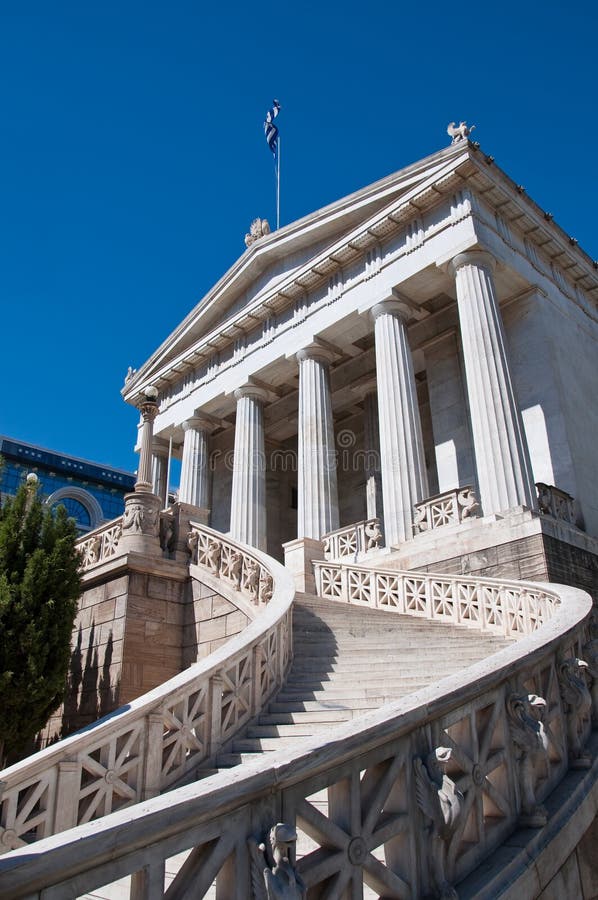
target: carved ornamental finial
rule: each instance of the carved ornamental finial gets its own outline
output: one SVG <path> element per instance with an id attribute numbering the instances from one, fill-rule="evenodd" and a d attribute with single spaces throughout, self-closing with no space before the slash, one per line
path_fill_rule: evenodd
<path id="1" fill-rule="evenodd" d="M 293 826 L 285 823 L 278 823 L 270 829 L 267 842 L 260 843 L 252 837 L 247 841 L 251 860 L 251 875 L 254 900 L 306 900 L 306 886 L 296 871 L 296 850 L 297 832 Z"/>
<path id="2" fill-rule="evenodd" d="M 515 746 L 521 799 L 521 809 L 520 824 L 529 827 L 543 827 L 547 820 L 547 811 L 536 802 L 534 770 L 535 762 L 543 761 L 545 765 L 548 757 L 548 741 L 542 719 L 546 706 L 546 701 L 537 695 L 520 691 L 510 694 L 507 700 L 507 708 L 511 738 Z"/>
<path id="3" fill-rule="evenodd" d="M 245 241 L 246 247 L 250 247 L 254 243 L 261 238 L 271 233 L 270 227 L 267 219 L 256 218 L 252 222 L 250 228 L 250 232 L 245 235 Z"/>
<path id="4" fill-rule="evenodd" d="M 590 694 L 585 679 L 585 672 L 588 668 L 588 664 L 583 660 L 571 656 L 560 663 L 558 670 L 560 691 L 567 719 L 568 733 L 569 764 L 571 768 L 578 769 L 589 768 L 591 761 L 589 756 L 584 750 L 581 732 L 584 720 L 590 711 L 592 703 Z"/>
<path id="5" fill-rule="evenodd" d="M 413 760 L 415 779 L 417 804 L 424 815 L 431 823 L 431 830 L 429 846 L 431 871 L 434 884 L 435 895 L 442 900 L 457 900 L 458 896 L 451 884 L 448 870 L 447 853 L 451 838 L 456 830 L 463 807 L 464 797 L 445 770 L 452 756 L 452 749 L 443 747 L 438 747 L 426 756 L 425 764 L 419 757 Z"/>
<path id="6" fill-rule="evenodd" d="M 458 126 L 454 121 L 447 126 L 447 133 L 451 138 L 451 144 L 453 145 L 467 139 L 476 126 L 474 125 L 468 126 L 466 121 L 461 121 Z"/>

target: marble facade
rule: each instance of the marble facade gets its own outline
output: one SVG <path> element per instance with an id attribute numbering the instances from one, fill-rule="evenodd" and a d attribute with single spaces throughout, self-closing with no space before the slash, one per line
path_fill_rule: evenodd
<path id="1" fill-rule="evenodd" d="M 257 239 L 122 390 L 126 400 L 138 406 L 146 388 L 156 387 L 158 411 L 154 424 L 154 492 L 164 495 L 164 446 L 183 459 L 180 501 L 209 509 L 211 526 L 281 558 L 281 544 L 299 539 L 317 541 L 333 530 L 381 513 L 386 544 L 393 547 L 414 539 L 414 507 L 432 495 L 472 486 L 483 516 L 501 516 L 511 509 L 539 510 L 535 482 L 552 485 L 574 498 L 588 533 L 598 535 L 598 485 L 592 473 L 598 418 L 595 402 L 598 280 L 596 265 L 473 143 L 464 140 L 287 227 Z"/>

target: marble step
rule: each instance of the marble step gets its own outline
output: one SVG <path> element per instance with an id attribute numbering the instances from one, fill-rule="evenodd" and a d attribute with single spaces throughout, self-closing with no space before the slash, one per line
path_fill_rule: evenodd
<path id="1" fill-rule="evenodd" d="M 313 723 L 325 726 L 352 719 L 353 715 L 352 710 L 343 708 L 325 708 L 319 707 L 308 712 L 302 709 L 292 710 L 284 709 L 262 713 L 258 719 L 258 725 L 288 725 Z"/>

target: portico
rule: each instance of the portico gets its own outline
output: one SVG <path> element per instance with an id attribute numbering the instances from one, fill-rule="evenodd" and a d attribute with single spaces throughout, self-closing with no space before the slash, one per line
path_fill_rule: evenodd
<path id="1" fill-rule="evenodd" d="M 160 394 L 153 438 L 182 457 L 181 501 L 209 509 L 211 526 L 280 557 L 282 544 L 299 538 L 317 541 L 336 528 L 383 513 L 383 531 L 387 547 L 418 539 L 415 508 L 433 494 L 471 488 L 482 516 L 500 516 L 509 510 L 537 508 L 535 481 L 554 483 L 546 474 L 566 412 L 547 397 L 538 398 L 550 410 L 542 443 L 524 406 L 531 379 L 540 386 L 550 373 L 552 361 L 539 355 L 513 359 L 510 346 L 521 344 L 521 324 L 503 312 L 526 306 L 546 317 L 545 297 L 567 293 L 555 280 L 555 268 L 483 198 L 497 178 L 468 142 L 438 154 L 294 225 L 256 241 L 157 354 L 127 384 L 123 393 L 133 403 L 145 384 L 155 384 Z M 539 212 L 528 203 L 523 216 L 511 182 L 498 185 L 512 204 L 512 220 L 528 233 L 527 219 L 540 231 Z M 559 487 L 576 497 L 575 466 L 571 465 Z M 355 225 L 355 204 L 369 207 Z"/>

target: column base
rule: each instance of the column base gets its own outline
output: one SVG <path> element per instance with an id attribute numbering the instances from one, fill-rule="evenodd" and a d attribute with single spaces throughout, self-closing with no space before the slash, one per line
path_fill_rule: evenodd
<path id="1" fill-rule="evenodd" d="M 125 496 L 125 508 L 122 523 L 122 536 L 119 543 L 119 548 L 124 554 L 132 551 L 152 555 L 162 556 L 162 551 L 160 545 L 159 530 L 160 524 L 159 513 L 162 506 L 161 498 L 143 489 Z"/>
<path id="2" fill-rule="evenodd" d="M 304 537 L 283 544 L 284 554 L 284 565 L 293 577 L 296 589 L 299 591 L 312 594 L 316 594 L 316 585 L 313 567 L 313 560 L 324 560 L 324 543 L 318 540 Z"/>

